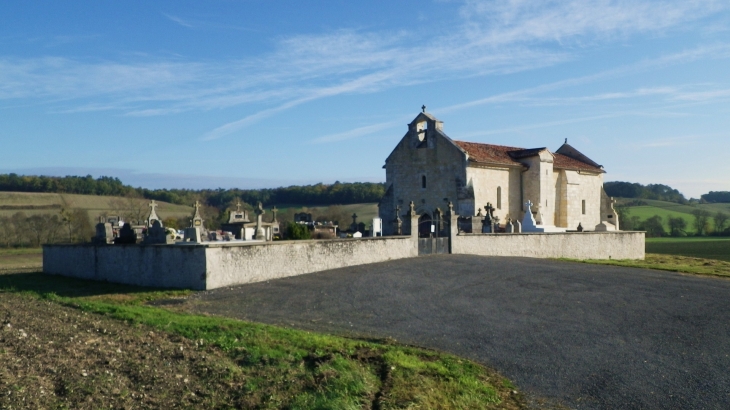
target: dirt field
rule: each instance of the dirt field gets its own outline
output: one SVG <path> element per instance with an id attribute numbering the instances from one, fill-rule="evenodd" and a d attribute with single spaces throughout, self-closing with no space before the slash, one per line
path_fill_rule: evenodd
<path id="1" fill-rule="evenodd" d="M 7 293 L 0 293 L 0 382 L 0 409 L 58 408 L 96 409 L 101 408 L 213 408 L 217 406 L 245 406 L 245 400 L 238 387 L 243 381 L 234 363 L 223 354 L 184 338 L 157 332 L 143 326 L 129 326 L 122 322 L 29 297 Z"/>

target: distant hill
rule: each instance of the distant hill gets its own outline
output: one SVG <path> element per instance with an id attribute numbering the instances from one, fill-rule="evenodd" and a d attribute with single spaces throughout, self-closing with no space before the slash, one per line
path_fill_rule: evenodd
<path id="1" fill-rule="evenodd" d="M 671 202 L 682 204 L 688 203 L 688 200 L 677 190 L 666 185 L 656 184 L 643 185 L 638 183 L 616 181 L 604 183 L 604 189 L 608 196 L 615 197 L 625 198 L 648 199 Z"/>

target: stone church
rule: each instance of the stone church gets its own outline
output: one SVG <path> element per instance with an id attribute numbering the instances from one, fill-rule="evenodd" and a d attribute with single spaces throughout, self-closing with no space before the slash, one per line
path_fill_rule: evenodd
<path id="1" fill-rule="evenodd" d="M 555 231 L 576 230 L 579 225 L 586 230 L 618 230 L 618 218 L 612 206 L 612 200 L 603 191 L 603 167 L 578 151 L 566 142 L 554 152 L 546 148 L 521 148 L 452 140 L 443 132 L 443 122 L 426 112 L 425 107 L 408 126 L 408 131 L 385 161 L 386 179 L 386 193 L 379 204 L 379 215 L 383 220 L 384 235 L 393 234 L 397 206 L 403 220 L 412 200 L 418 214 L 427 219 L 436 218 L 435 213 L 447 211 L 448 203 L 452 202 L 456 213 L 462 218 L 485 214 L 481 211 L 489 203 L 502 224 L 509 219 L 522 221 L 525 215 L 525 203 L 531 201 L 533 215 L 538 225 L 554 227 Z"/>

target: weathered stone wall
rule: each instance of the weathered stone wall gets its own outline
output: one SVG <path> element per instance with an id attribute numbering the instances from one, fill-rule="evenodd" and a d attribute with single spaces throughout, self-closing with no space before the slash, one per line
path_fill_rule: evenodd
<path id="1" fill-rule="evenodd" d="M 490 256 L 508 256 L 546 258 L 597 259 L 645 259 L 645 232 L 620 232 L 550 233 L 496 234 L 461 234 L 453 238 L 452 247 L 452 254 L 466 254 Z"/>
<path id="2" fill-rule="evenodd" d="M 43 253 L 43 268 L 45 273 L 141 286 L 173 288 L 212 289 L 223 286 L 255 282 L 336 268 L 417 256 L 417 243 L 412 237 L 380 237 L 376 238 L 248 243 L 243 242 L 188 245 L 154 245 L 148 246 L 126 245 L 45 245 Z"/>
<path id="3" fill-rule="evenodd" d="M 206 250 L 208 279 L 206 284 L 208 290 L 224 286 L 256 282 L 338 268 L 417 256 L 417 242 L 409 237 L 382 237 L 374 238 L 331 240 L 290 241 L 241 246 L 211 245 Z"/>
<path id="4" fill-rule="evenodd" d="M 507 218 L 517 219 L 521 219 L 520 192 L 520 178 L 521 168 L 509 167 L 483 166 L 477 166 L 473 165 L 466 168 L 467 183 L 473 187 L 474 197 L 474 203 L 477 208 L 484 208 L 488 202 L 495 208 L 494 215 L 500 218 L 503 224 Z M 498 206 L 498 188 L 501 188 L 501 207 Z M 466 215 L 458 209 L 461 215 L 468 216 L 472 215 Z"/>
<path id="5" fill-rule="evenodd" d="M 572 230 L 576 229 L 579 223 L 586 229 L 592 229 L 601 222 L 601 195 L 603 183 L 603 174 L 581 173 L 575 171 L 565 170 L 565 188 L 563 200 L 564 205 L 562 209 L 565 213 L 560 220 L 566 225 L 561 225 Z M 583 214 L 583 201 L 585 201 L 585 214 Z"/>
<path id="6" fill-rule="evenodd" d="M 184 246 L 154 245 L 146 246 L 128 245 L 43 245 L 43 267 L 44 273 L 134 285 L 154 287 L 205 289 L 206 277 L 206 255 L 204 246 L 188 245 Z"/>

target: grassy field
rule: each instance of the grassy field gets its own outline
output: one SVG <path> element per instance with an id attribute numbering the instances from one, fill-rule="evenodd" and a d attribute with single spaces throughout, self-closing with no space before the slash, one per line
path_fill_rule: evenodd
<path id="1" fill-rule="evenodd" d="M 377 203 L 364 203 L 360 204 L 339 205 L 347 215 L 351 215 L 354 213 L 358 215 L 358 222 L 363 222 L 368 226 L 372 223 L 372 219 L 378 216 L 378 210 Z M 295 212 L 307 212 L 316 215 L 325 211 L 329 206 L 312 206 L 290 205 L 285 205 L 280 206 L 276 205 L 279 210 L 284 211 L 292 210 Z M 349 218 L 347 221 L 348 224 L 353 221 Z"/>
<path id="2" fill-rule="evenodd" d="M 722 260 L 708 259 L 674 255 L 656 254 L 647 253 L 644 260 L 570 260 L 575 262 L 630 267 L 661 270 L 692 274 L 726 277 L 730 277 L 730 262 Z"/>
<path id="3" fill-rule="evenodd" d="M 42 268 L 42 248 L 12 248 L 6 249 L 0 248 L 0 272 L 10 270 L 17 270 L 21 269 L 25 270 L 33 268 L 38 269 Z"/>
<path id="4" fill-rule="evenodd" d="M 646 238 L 646 253 L 670 255 L 679 255 L 698 258 L 721 260 L 730 262 L 730 237 L 688 237 L 684 238 Z"/>
<path id="5" fill-rule="evenodd" d="M 638 216 L 641 221 L 645 220 L 658 214 L 662 219 L 665 230 L 669 232 L 668 217 L 678 217 L 684 219 L 687 224 L 686 232 L 690 234 L 696 232 L 692 226 L 694 219 L 691 213 L 698 208 L 710 212 L 712 216 L 719 211 L 730 215 L 730 204 L 725 203 L 719 204 L 706 204 L 686 205 L 663 201 L 642 199 L 648 205 L 634 206 L 629 207 L 630 216 Z M 634 200 L 625 198 L 618 198 L 618 202 L 621 203 Z"/>
<path id="6" fill-rule="evenodd" d="M 13 192 L 0 192 L 0 216 L 10 216 L 17 212 L 24 212 L 28 216 L 47 213 L 58 214 L 61 208 L 72 209 L 82 209 L 87 211 L 92 223 L 97 222 L 99 215 L 105 212 L 114 215 L 127 200 L 119 197 L 69 194 L 37 193 Z M 157 213 L 161 218 L 191 216 L 193 211 L 192 206 L 177 205 L 158 201 Z M 145 215 L 149 210 L 144 206 Z"/>
<path id="7" fill-rule="evenodd" d="M 223 318 L 192 315 L 174 311 L 174 304 L 164 303 L 169 309 L 149 305 L 157 301 L 188 297 L 190 291 L 163 291 L 44 275 L 39 273 L 0 274 L 0 337 L 5 339 L 0 351 L 0 403 L 9 408 L 288 408 L 294 409 L 429 408 L 455 409 L 526 408 L 525 400 L 508 379 L 480 365 L 448 354 L 400 345 L 393 341 L 350 339 Z"/>

